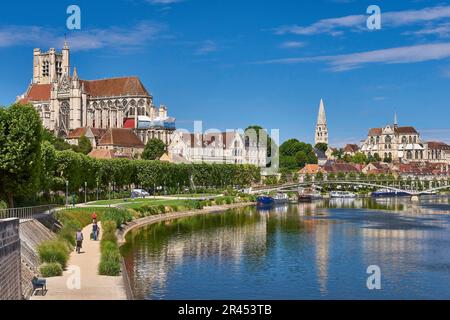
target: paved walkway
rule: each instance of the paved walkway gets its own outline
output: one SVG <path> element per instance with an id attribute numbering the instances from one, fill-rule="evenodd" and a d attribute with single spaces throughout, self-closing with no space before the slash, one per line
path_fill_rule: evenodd
<path id="1" fill-rule="evenodd" d="M 40 295 L 40 291 L 37 291 L 35 296 L 31 297 L 31 300 L 126 300 L 126 295 L 124 283 L 122 276 L 114 277 L 102 276 L 98 275 L 98 267 L 100 260 L 100 241 L 93 241 L 89 239 L 92 228 L 91 224 L 83 229 L 84 240 L 83 243 L 82 254 L 77 254 L 75 251 L 71 253 L 68 265 L 68 270 L 64 271 L 63 276 L 59 277 L 55 277 L 47 279 L 47 293 L 43 296 Z M 80 268 L 80 281 L 81 287 L 78 289 L 70 289 L 69 286 L 73 286 L 76 282 L 75 272 L 70 270 L 72 265 Z"/>

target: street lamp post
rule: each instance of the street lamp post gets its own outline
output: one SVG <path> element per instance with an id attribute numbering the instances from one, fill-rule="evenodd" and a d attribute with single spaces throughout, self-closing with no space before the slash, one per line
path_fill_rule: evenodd
<path id="1" fill-rule="evenodd" d="M 87 183 L 85 180 L 85 205 L 87 202 Z"/>
<path id="2" fill-rule="evenodd" d="M 98 197 L 96 197 L 98 202 L 99 198 L 99 183 L 97 180 L 97 192 L 96 196 Z"/>
<path id="3" fill-rule="evenodd" d="M 69 182 L 70 181 L 66 180 L 66 209 L 68 206 L 68 200 L 69 202 L 68 197 L 68 188 Z"/>

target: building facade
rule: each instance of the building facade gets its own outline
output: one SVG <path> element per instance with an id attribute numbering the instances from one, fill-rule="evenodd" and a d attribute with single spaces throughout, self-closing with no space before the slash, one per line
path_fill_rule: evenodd
<path id="1" fill-rule="evenodd" d="M 373 128 L 369 130 L 368 137 L 362 144 L 361 151 L 368 157 L 377 155 L 382 159 L 390 159 L 394 162 L 434 162 L 438 163 L 443 162 L 450 163 L 450 146 L 442 142 L 427 142 L 422 140 L 418 131 L 413 126 L 399 127 L 397 121 L 397 116 L 395 116 L 395 120 L 393 125 L 388 125 L 383 128 Z"/>
<path id="2" fill-rule="evenodd" d="M 265 167 L 267 162 L 266 154 L 267 148 L 250 139 L 237 131 L 221 132 L 204 134 L 198 133 L 188 133 L 176 131 L 172 137 L 172 141 L 168 148 L 168 157 L 175 162 L 194 163 L 215 163 L 238 164 L 249 164 L 261 167 Z"/>
<path id="3" fill-rule="evenodd" d="M 154 105 L 152 96 L 137 77 L 110 78 L 98 80 L 80 80 L 76 67 L 71 74 L 69 45 L 65 43 L 61 53 L 52 48 L 47 52 L 41 52 L 39 48 L 34 50 L 33 69 L 33 79 L 26 92 L 16 99 L 21 103 L 31 103 L 38 111 L 45 127 L 61 137 L 68 137 L 71 131 L 81 128 L 109 129 L 114 128 L 126 128 L 133 129 L 142 142 L 146 143 L 150 138 L 158 138 L 169 144 L 171 135 L 175 129 L 175 119 L 168 116 L 168 108 L 163 105 L 158 108 Z"/>
<path id="4" fill-rule="evenodd" d="M 315 146 L 319 143 L 324 143 L 328 145 L 329 141 L 327 122 L 326 117 L 325 108 L 324 103 L 322 98 L 320 102 L 320 103 L 318 116 L 315 133 Z"/>

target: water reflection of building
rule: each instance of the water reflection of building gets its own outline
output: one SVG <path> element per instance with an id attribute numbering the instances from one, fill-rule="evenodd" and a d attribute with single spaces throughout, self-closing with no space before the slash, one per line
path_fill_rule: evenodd
<path id="1" fill-rule="evenodd" d="M 321 293 L 323 295 L 327 294 L 328 290 L 327 283 L 328 285 L 329 261 L 330 250 L 329 243 L 330 231 L 328 222 L 315 224 L 316 253 L 316 261 L 317 277 Z"/>
<path id="2" fill-rule="evenodd" d="M 149 289 L 164 291 L 169 273 L 177 266 L 187 263 L 202 263 L 205 258 L 217 258 L 219 265 L 232 265 L 239 269 L 242 258 L 251 256 L 256 261 L 258 257 L 264 258 L 266 250 L 266 222 L 267 216 L 251 213 L 250 215 L 258 215 L 257 219 L 248 215 L 244 219 L 253 219 L 242 224 L 238 223 L 234 226 L 219 226 L 212 228 L 200 228 L 187 233 L 171 234 L 163 244 L 160 250 L 152 250 L 150 245 L 143 245 L 134 257 L 136 262 L 133 268 L 135 291 L 146 296 Z M 205 216 L 200 218 L 209 219 Z"/>

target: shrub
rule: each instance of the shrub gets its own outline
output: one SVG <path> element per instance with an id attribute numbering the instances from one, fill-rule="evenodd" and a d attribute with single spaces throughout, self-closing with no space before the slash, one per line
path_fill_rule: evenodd
<path id="1" fill-rule="evenodd" d="M 120 263 L 120 254 L 119 249 L 117 243 L 110 241 L 103 241 L 101 245 L 102 259 L 107 260 L 116 261 L 114 262 Z"/>
<path id="2" fill-rule="evenodd" d="M 65 269 L 67 262 L 69 258 L 69 247 L 63 242 L 55 240 L 50 240 L 52 241 L 47 241 L 42 243 L 38 248 L 39 256 L 42 262 L 53 263 L 59 263 Z"/>
<path id="3" fill-rule="evenodd" d="M 99 265 L 99 273 L 100 275 L 111 276 L 119 276 L 120 274 L 120 263 L 116 263 L 115 261 L 110 260 L 106 260 L 102 259 Z"/>
<path id="4" fill-rule="evenodd" d="M 166 209 L 164 205 L 158 205 L 157 208 L 159 214 L 163 214 L 166 213 Z"/>
<path id="5" fill-rule="evenodd" d="M 114 242 L 114 244 L 117 240 L 115 235 L 116 227 L 116 223 L 113 221 L 106 221 L 102 222 L 102 229 L 104 229 L 99 231 L 102 232 L 102 244 L 104 240 L 106 243 L 107 241 Z"/>
<path id="6" fill-rule="evenodd" d="M 63 270 L 60 264 L 56 262 L 52 262 L 54 263 L 46 263 L 42 264 L 39 268 L 39 271 L 42 276 L 46 278 L 52 277 L 61 276 L 63 272 Z"/>
<path id="7" fill-rule="evenodd" d="M 179 207 L 176 205 L 171 205 L 170 207 L 173 213 L 174 212 L 178 212 L 179 211 Z"/>
<path id="8" fill-rule="evenodd" d="M 103 215 L 102 220 L 103 221 L 114 221 L 116 224 L 117 228 L 120 228 L 121 225 L 131 221 L 133 217 L 132 213 L 127 210 L 112 209 L 114 210 L 110 210 Z"/>

